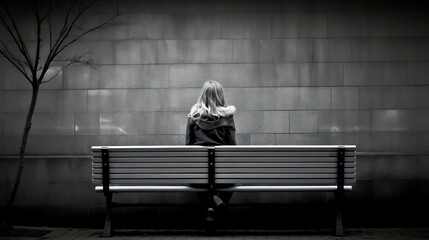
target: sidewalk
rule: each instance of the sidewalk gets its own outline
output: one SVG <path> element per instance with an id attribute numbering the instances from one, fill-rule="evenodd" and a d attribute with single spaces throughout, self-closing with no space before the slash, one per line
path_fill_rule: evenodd
<path id="1" fill-rule="evenodd" d="M 321 239 L 325 240 L 336 239 L 364 240 L 375 239 L 404 240 L 418 240 L 429 239 L 429 228 L 381 228 L 379 229 L 346 229 L 345 237 L 336 237 L 324 232 L 306 231 L 270 232 L 252 232 L 248 231 L 242 232 L 222 232 L 215 236 L 205 236 L 204 233 L 192 231 L 188 232 L 183 231 L 177 232 L 165 231 L 153 232 L 146 232 L 139 230 L 134 231 L 130 230 L 125 230 L 121 231 L 109 239 L 114 240 L 134 239 L 151 240 L 199 240 L 203 239 L 222 240 L 227 240 L 231 239 L 238 240 L 277 240 L 281 239 L 290 240 L 317 240 Z M 76 229 L 68 228 L 28 227 L 16 227 L 14 232 L 6 233 L 0 231 L 0 240 L 8 240 L 12 239 L 25 240 L 71 240 L 75 239 L 84 240 L 100 240 L 102 232 L 100 229 Z"/>

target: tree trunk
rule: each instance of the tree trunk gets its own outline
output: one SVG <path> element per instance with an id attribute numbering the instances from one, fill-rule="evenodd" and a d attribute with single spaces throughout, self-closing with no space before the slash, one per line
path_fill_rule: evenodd
<path id="1" fill-rule="evenodd" d="M 6 205 L 5 214 L 5 222 L 3 223 L 3 227 L 8 228 L 13 228 L 12 221 L 11 216 L 12 218 L 13 205 L 20 183 L 21 178 L 24 168 L 24 161 L 27 141 L 32 124 L 32 119 L 36 104 L 39 90 L 39 84 L 35 83 L 33 86 L 31 101 L 30 106 L 28 111 L 21 143 L 19 155 L 19 163 L 13 188 L 11 192 L 8 200 Z"/>

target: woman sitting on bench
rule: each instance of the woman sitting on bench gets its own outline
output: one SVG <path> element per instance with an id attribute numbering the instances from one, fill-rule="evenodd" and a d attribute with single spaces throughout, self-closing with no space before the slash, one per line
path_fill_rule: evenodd
<path id="1" fill-rule="evenodd" d="M 233 116 L 235 112 L 235 106 L 228 106 L 225 104 L 224 91 L 223 87 L 216 81 L 208 81 L 203 84 L 202 90 L 197 102 L 192 108 L 188 116 L 186 136 L 186 145 L 201 145 L 205 146 L 228 145 L 236 145 L 235 134 L 235 125 Z M 228 202 L 232 195 L 232 192 L 222 192 L 224 193 L 205 194 L 207 193 L 198 194 L 199 201 L 208 207 L 207 214 L 207 222 L 214 222 L 214 210 L 219 207 L 223 207 Z M 193 184 L 192 187 L 205 188 L 209 187 L 205 184 Z M 218 184 L 215 186 L 219 188 L 226 187 L 231 187 L 230 183 L 227 185 Z"/>

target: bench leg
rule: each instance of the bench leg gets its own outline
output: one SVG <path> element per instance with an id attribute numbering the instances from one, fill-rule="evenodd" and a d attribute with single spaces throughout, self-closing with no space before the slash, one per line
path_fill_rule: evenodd
<path id="1" fill-rule="evenodd" d="M 340 192 L 336 192 L 335 195 L 336 214 L 336 220 L 335 235 L 338 236 L 342 236 L 344 235 L 342 221 L 342 193 Z"/>
<path id="2" fill-rule="evenodd" d="M 103 233 L 103 237 L 109 237 L 111 236 L 113 232 L 112 219 L 112 193 L 108 193 L 105 195 L 106 199 L 106 209 L 105 224 Z"/>

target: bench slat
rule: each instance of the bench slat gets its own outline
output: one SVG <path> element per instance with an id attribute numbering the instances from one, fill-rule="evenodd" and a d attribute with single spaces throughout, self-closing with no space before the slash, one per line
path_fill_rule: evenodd
<path id="1" fill-rule="evenodd" d="M 153 157 L 157 158 L 170 157 L 176 158 L 191 157 L 206 157 L 207 159 L 208 154 L 206 149 L 206 152 L 171 152 L 167 151 L 157 152 L 110 152 L 109 150 L 109 158 L 124 158 L 131 157 L 129 158 L 142 157 Z M 101 158 L 101 152 L 93 152 L 93 157 L 97 158 Z"/>
<path id="2" fill-rule="evenodd" d="M 109 162 L 113 163 L 118 162 L 156 162 L 154 163 L 163 162 L 202 162 L 206 163 L 207 161 L 207 156 L 205 157 L 173 157 L 175 158 L 169 157 L 168 158 L 164 157 L 155 158 L 153 157 L 143 157 L 117 158 L 109 158 Z M 93 158 L 93 162 L 101 163 L 102 161 L 101 157 L 99 158 Z"/>
<path id="3" fill-rule="evenodd" d="M 265 180 L 258 179 L 218 179 L 215 183 L 222 184 L 249 184 L 260 185 L 269 184 L 300 185 L 336 184 L 337 183 L 336 179 L 263 179 Z M 110 185 L 132 184 L 137 185 L 167 184 L 169 185 L 204 184 L 208 184 L 208 179 L 113 179 L 110 181 Z M 345 184 L 351 184 L 355 183 L 355 179 L 345 179 Z M 93 183 L 97 185 L 102 185 L 102 181 L 98 179 L 93 179 Z"/>
<path id="4" fill-rule="evenodd" d="M 207 168 L 208 163 L 129 163 L 126 162 L 122 163 L 111 163 L 109 164 L 110 168 L 136 168 L 140 167 L 157 168 Z M 100 168 L 102 167 L 101 163 L 93 163 L 93 168 Z"/>
<path id="5" fill-rule="evenodd" d="M 280 168 L 303 168 L 307 167 L 314 168 L 316 167 L 321 168 L 335 168 L 336 170 L 337 164 L 335 163 L 274 163 L 266 162 L 264 163 L 217 163 L 216 166 L 218 168 L 252 168 L 250 167 L 259 168 L 273 167 Z M 110 168 L 136 168 L 140 167 L 141 168 L 145 167 L 154 168 L 163 168 L 161 167 L 170 168 L 190 167 L 199 168 L 207 168 L 207 163 L 110 163 Z M 346 168 L 356 166 L 355 162 L 351 163 L 345 163 Z M 102 168 L 101 163 L 93 163 L 93 168 Z"/>
<path id="6" fill-rule="evenodd" d="M 216 168 L 216 173 L 267 173 L 265 174 L 274 173 L 336 173 L 337 170 L 334 168 Z M 176 173 L 208 173 L 208 168 L 111 168 L 109 172 L 113 174 L 120 173 Z M 103 169 L 99 168 L 94 168 L 93 171 L 94 174 L 101 174 Z M 355 168 L 345 168 L 345 173 L 355 173 Z"/>
<path id="7" fill-rule="evenodd" d="M 242 179 L 242 178 L 251 179 L 299 179 L 303 178 L 310 179 L 330 179 L 328 178 L 336 179 L 338 175 L 329 173 L 321 174 L 295 173 L 285 174 L 280 174 L 276 173 L 274 174 L 216 174 L 216 179 L 228 178 L 229 179 L 237 178 Z M 191 179 L 200 178 L 208 178 L 207 174 L 198 174 L 190 173 L 176 174 L 172 173 L 170 174 L 163 174 L 159 173 L 155 174 L 151 174 L 110 174 L 110 179 L 165 179 L 175 178 L 176 179 L 187 178 Z M 93 179 L 102 179 L 102 174 L 93 174 Z M 353 174 L 345 174 L 345 178 L 353 178 L 356 176 Z"/>
<path id="8" fill-rule="evenodd" d="M 298 163 L 305 162 L 312 162 L 310 163 L 319 162 L 325 162 L 336 163 L 337 161 L 337 157 L 308 157 L 306 156 L 302 157 L 290 156 L 292 157 L 282 156 L 268 157 L 270 156 L 258 157 L 254 156 L 242 157 L 236 156 L 238 157 L 222 157 L 216 156 L 216 161 L 217 163 L 226 162 L 300 162 Z M 344 162 L 353 162 L 356 160 L 355 157 L 346 157 Z"/>
<path id="9" fill-rule="evenodd" d="M 232 152 L 217 152 L 217 150 L 215 154 L 217 158 L 220 157 L 337 157 L 337 152 L 283 152 L 279 151 L 275 152 L 247 152 L 249 151 L 243 152 L 236 151 Z M 353 157 L 354 153 L 350 152 L 346 152 L 346 157 Z"/>

